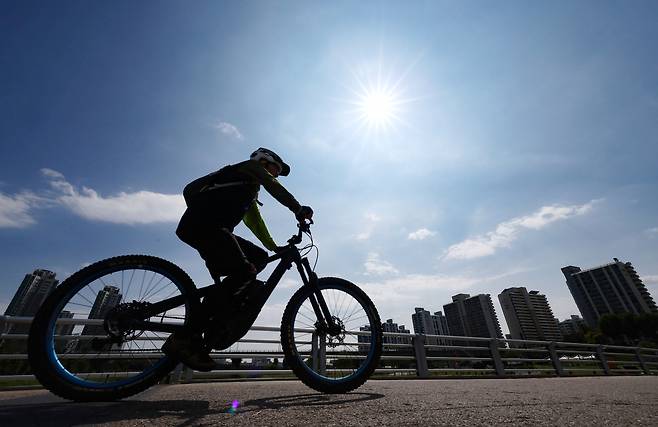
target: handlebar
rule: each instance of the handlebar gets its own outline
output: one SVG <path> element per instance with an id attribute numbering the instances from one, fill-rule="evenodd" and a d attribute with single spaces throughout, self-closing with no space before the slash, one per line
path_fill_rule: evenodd
<path id="1" fill-rule="evenodd" d="M 310 232 L 310 226 L 314 223 L 312 219 L 307 220 L 303 220 L 298 223 L 298 233 L 292 236 L 287 242 L 291 245 L 296 245 L 302 242 L 302 232 Z"/>

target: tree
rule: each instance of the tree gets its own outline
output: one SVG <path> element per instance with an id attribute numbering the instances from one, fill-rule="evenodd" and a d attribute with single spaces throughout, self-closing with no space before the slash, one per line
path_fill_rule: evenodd
<path id="1" fill-rule="evenodd" d="M 601 332 L 609 342 L 631 345 L 636 345 L 641 341 L 651 342 L 658 345 L 658 313 L 644 313 L 639 315 L 635 315 L 631 313 L 624 313 L 620 314 L 607 314 L 601 317 L 599 324 Z"/>

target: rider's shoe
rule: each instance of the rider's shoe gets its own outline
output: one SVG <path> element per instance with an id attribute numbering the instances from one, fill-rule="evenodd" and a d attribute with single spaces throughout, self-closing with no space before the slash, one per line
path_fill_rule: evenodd
<path id="1" fill-rule="evenodd" d="M 179 360 L 187 366 L 198 371 L 208 372 L 218 368 L 218 366 L 201 345 L 200 340 L 186 333 L 178 333 L 171 334 L 162 347 L 162 350 L 166 355 Z"/>

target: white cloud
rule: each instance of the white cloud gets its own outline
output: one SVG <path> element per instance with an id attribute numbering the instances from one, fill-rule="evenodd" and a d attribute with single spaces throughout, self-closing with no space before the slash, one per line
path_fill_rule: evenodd
<path id="1" fill-rule="evenodd" d="M 450 246 L 443 255 L 443 259 L 471 259 L 491 255 L 495 253 L 497 249 L 510 246 L 513 241 L 517 239 L 524 230 L 539 230 L 555 222 L 586 214 L 590 212 L 597 200 L 593 200 L 585 204 L 579 205 L 563 206 L 559 205 L 545 206 L 530 215 L 520 217 L 498 224 L 495 230 L 482 235 L 467 239 L 459 243 Z"/>
<path id="2" fill-rule="evenodd" d="M 131 193 L 121 192 L 113 196 L 103 197 L 91 188 L 84 187 L 79 191 L 67 181 L 62 174 L 54 170 L 45 168 L 41 171 L 50 181 L 50 186 L 60 194 L 55 196 L 55 201 L 64 206 L 76 214 L 86 219 L 122 224 L 142 224 L 162 222 L 177 222 L 185 209 L 185 204 L 181 195 L 175 194 L 164 194 L 147 191 L 139 191 Z"/>
<path id="3" fill-rule="evenodd" d="M 364 264 L 365 270 L 366 270 L 365 275 L 377 275 L 396 274 L 400 272 L 390 263 L 384 260 L 380 259 L 379 254 L 372 252 L 369 253 L 366 261 Z"/>
<path id="4" fill-rule="evenodd" d="M 461 292 L 475 286 L 505 278 L 527 270 L 516 269 L 506 272 L 489 276 L 447 275 L 411 274 L 387 279 L 383 281 L 364 283 L 359 285 L 376 302 L 385 304 L 389 302 L 409 304 L 407 302 L 418 303 L 426 294 L 432 301 L 437 292 Z"/>
<path id="5" fill-rule="evenodd" d="M 422 228 L 413 232 L 408 235 L 408 239 L 413 240 L 423 240 L 429 237 L 436 235 L 436 232 L 430 230 L 426 228 Z"/>
<path id="6" fill-rule="evenodd" d="M 356 235 L 355 238 L 358 240 L 368 240 L 371 236 L 376 227 L 376 224 L 381 221 L 381 217 L 374 213 L 365 213 L 364 216 L 364 220 L 361 225 L 363 231 Z"/>
<path id="7" fill-rule="evenodd" d="M 658 236 L 658 227 L 654 227 L 646 230 L 645 231 L 645 232 L 648 236 L 653 238 Z"/>
<path id="8" fill-rule="evenodd" d="M 644 275 L 643 277 L 642 275 L 642 280 L 645 285 L 658 285 L 658 275 Z"/>
<path id="9" fill-rule="evenodd" d="M 222 134 L 232 137 L 239 140 L 243 140 L 244 137 L 236 126 L 230 123 L 226 122 L 221 122 L 215 126 Z"/>
<path id="10" fill-rule="evenodd" d="M 35 195 L 29 192 L 23 192 L 12 196 L 0 193 L 0 228 L 24 228 L 30 226 L 36 222 L 31 213 L 32 209 L 41 205 L 42 199 Z"/>

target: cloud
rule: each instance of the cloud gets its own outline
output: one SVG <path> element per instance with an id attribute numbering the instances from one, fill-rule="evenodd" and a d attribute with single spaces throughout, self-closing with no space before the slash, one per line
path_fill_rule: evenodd
<path id="1" fill-rule="evenodd" d="M 658 236 L 658 227 L 653 227 L 646 230 L 645 229 L 645 233 L 650 237 L 652 238 Z"/>
<path id="2" fill-rule="evenodd" d="M 426 228 L 422 228 L 413 232 L 408 235 L 408 239 L 413 240 L 423 240 L 429 237 L 436 235 L 436 232 L 430 230 Z"/>
<path id="3" fill-rule="evenodd" d="M 384 303 L 389 302 L 399 303 L 404 301 L 417 303 L 420 295 L 434 296 L 438 291 L 449 292 L 461 292 L 475 286 L 505 278 L 526 271 L 521 269 L 517 269 L 489 276 L 411 274 L 379 281 L 360 284 L 364 291 L 376 301 Z"/>
<path id="4" fill-rule="evenodd" d="M 658 285 L 658 275 L 644 275 L 643 277 L 642 275 L 642 280 L 645 285 Z"/>
<path id="5" fill-rule="evenodd" d="M 42 174 L 50 180 L 51 187 L 56 191 L 55 202 L 67 208 L 77 215 L 86 219 L 121 224 L 143 224 L 165 222 L 177 222 L 185 209 L 185 204 L 181 195 L 175 194 L 164 194 L 147 191 L 140 191 L 131 193 L 121 192 L 113 196 L 103 197 L 91 188 L 83 187 L 80 192 L 71 184 L 65 180 L 64 175 L 52 169 L 45 168 L 41 170 Z"/>
<path id="6" fill-rule="evenodd" d="M 244 140 L 244 136 L 241 133 L 237 127 L 230 123 L 226 122 L 221 122 L 215 126 L 222 134 L 232 137 L 239 140 Z"/>
<path id="7" fill-rule="evenodd" d="M 381 221 L 381 217 L 374 213 L 367 213 L 363 215 L 365 220 L 361 225 L 363 231 L 354 237 L 358 240 L 368 240 L 371 236 L 375 228 L 377 223 Z"/>
<path id="8" fill-rule="evenodd" d="M 545 206 L 530 215 L 515 218 L 497 225 L 495 230 L 482 235 L 467 239 L 459 243 L 450 246 L 443 255 L 443 259 L 472 259 L 492 255 L 500 248 L 509 247 L 513 241 L 517 239 L 524 230 L 539 230 L 555 222 L 586 214 L 592 210 L 593 206 L 599 200 L 593 200 L 585 204 L 579 205 L 563 206 L 559 205 Z"/>
<path id="9" fill-rule="evenodd" d="M 0 228 L 24 228 L 37 223 L 33 217 L 31 211 L 33 208 L 38 207 L 42 204 L 42 199 L 30 192 L 23 192 L 12 196 L 0 193 Z"/>
<path id="10" fill-rule="evenodd" d="M 377 275 L 396 274 L 400 272 L 390 263 L 384 260 L 380 259 L 379 254 L 372 252 L 369 253 L 366 261 L 364 264 L 365 270 L 366 270 L 365 275 Z"/>

